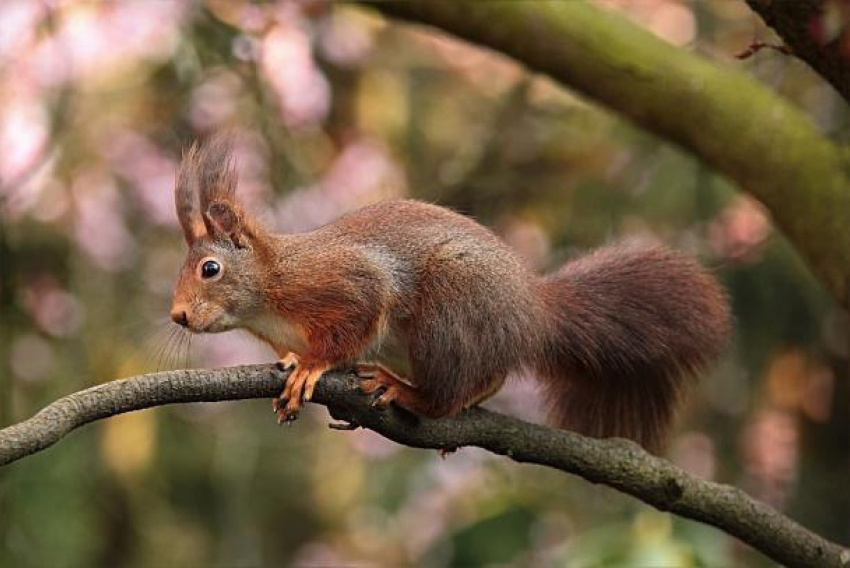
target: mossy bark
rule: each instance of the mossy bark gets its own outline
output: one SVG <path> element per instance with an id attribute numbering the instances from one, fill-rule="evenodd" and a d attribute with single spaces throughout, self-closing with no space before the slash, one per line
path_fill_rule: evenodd
<path id="1" fill-rule="evenodd" d="M 734 59 L 724 65 L 667 43 L 615 13 L 600 9 L 586 1 L 554 2 L 481 2 L 477 0 L 429 0 L 424 1 L 368 3 L 387 15 L 431 25 L 469 41 L 513 57 L 533 71 L 542 72 L 639 125 L 687 149 L 765 204 L 779 227 L 807 261 L 811 268 L 839 303 L 846 305 L 850 286 L 850 163 L 847 152 L 824 136 L 802 111 L 735 67 Z"/>

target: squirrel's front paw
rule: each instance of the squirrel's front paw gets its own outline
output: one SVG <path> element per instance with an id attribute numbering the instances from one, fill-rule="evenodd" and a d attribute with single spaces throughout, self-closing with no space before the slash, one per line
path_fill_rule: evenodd
<path id="1" fill-rule="evenodd" d="M 331 363 L 323 361 L 307 360 L 302 360 L 295 353 L 288 353 L 278 364 L 282 369 L 291 371 L 283 390 L 277 399 L 273 400 L 273 410 L 278 414 L 278 423 L 290 423 L 297 419 L 304 402 L 311 400 L 315 386 L 323 374 L 332 367 Z"/>
<path id="2" fill-rule="evenodd" d="M 273 410 L 277 415 L 277 420 L 278 424 L 290 424 L 298 418 L 302 405 L 301 401 L 297 399 L 286 399 L 282 393 L 278 398 L 273 400 L 272 403 Z"/>

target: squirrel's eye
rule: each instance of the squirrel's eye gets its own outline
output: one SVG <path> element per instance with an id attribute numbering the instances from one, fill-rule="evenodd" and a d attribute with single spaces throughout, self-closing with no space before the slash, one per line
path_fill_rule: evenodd
<path id="1" fill-rule="evenodd" d="M 206 260 L 201 267 L 201 277 L 205 279 L 212 278 L 219 274 L 221 270 L 221 266 L 217 261 L 213 260 Z"/>

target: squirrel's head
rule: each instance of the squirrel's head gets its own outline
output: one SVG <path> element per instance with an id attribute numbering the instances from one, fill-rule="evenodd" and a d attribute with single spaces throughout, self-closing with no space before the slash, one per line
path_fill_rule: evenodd
<path id="1" fill-rule="evenodd" d="M 171 313 L 172 320 L 194 332 L 219 332 L 239 327 L 262 309 L 262 295 L 258 288 L 263 279 L 256 253 L 261 230 L 255 222 L 247 216 L 236 198 L 237 175 L 232 154 L 232 144 L 229 136 L 217 135 L 204 145 L 196 143 L 185 153 L 178 172 L 175 190 L 175 203 L 180 224 L 189 249 L 174 292 Z"/>

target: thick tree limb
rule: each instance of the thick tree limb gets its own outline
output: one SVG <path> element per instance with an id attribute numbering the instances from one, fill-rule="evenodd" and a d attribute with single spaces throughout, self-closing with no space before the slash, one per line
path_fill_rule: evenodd
<path id="1" fill-rule="evenodd" d="M 847 229 L 850 224 L 850 162 L 845 152 L 820 133 L 806 115 L 744 73 L 666 43 L 617 14 L 596 7 L 585 1 L 555 2 L 533 2 L 461 0 L 420 0 L 403 2 L 362 2 L 388 15 L 438 27 L 461 38 L 502 52 L 621 114 L 650 131 L 675 142 L 701 158 L 765 204 L 771 212 L 778 227 L 786 234 L 839 303 L 846 304 L 850 285 L 850 246 Z M 777 6 L 793 5 L 798 2 L 771 2 Z"/>
<path id="2" fill-rule="evenodd" d="M 697 479 L 665 461 L 651 456 L 632 443 L 624 440 L 599 440 L 540 426 L 478 408 L 467 411 L 456 418 L 435 420 L 419 419 L 399 409 L 379 410 L 371 406 L 371 398 L 357 391 L 357 377 L 340 371 L 326 374 L 315 389 L 314 401 L 327 406 L 334 418 L 367 427 L 399 443 L 418 448 L 451 449 L 474 445 L 517 461 L 549 466 L 625 492 L 659 509 L 712 525 L 746 542 L 778 562 L 790 566 L 850 567 L 850 551 L 822 538 L 736 488 Z M 63 397 L 25 422 L 0 430 L 0 465 L 5 465 L 53 445 L 81 425 L 121 413 L 173 403 L 222 401 L 252 398 L 271 398 L 280 392 L 285 375 L 270 364 L 212 370 L 187 370 L 150 374 L 106 383 Z"/>
<path id="3" fill-rule="evenodd" d="M 834 37 L 829 37 L 828 25 L 825 19 L 827 0 L 804 0 L 786 1 L 764 0 L 745 0 L 751 9 L 762 17 L 765 23 L 774 29 L 784 41 L 794 55 L 808 63 L 816 72 L 828 81 L 850 103 L 850 54 L 848 50 L 846 22 L 839 22 L 844 28 Z M 843 12 L 843 8 L 838 0 L 829 0 L 835 9 Z"/>

